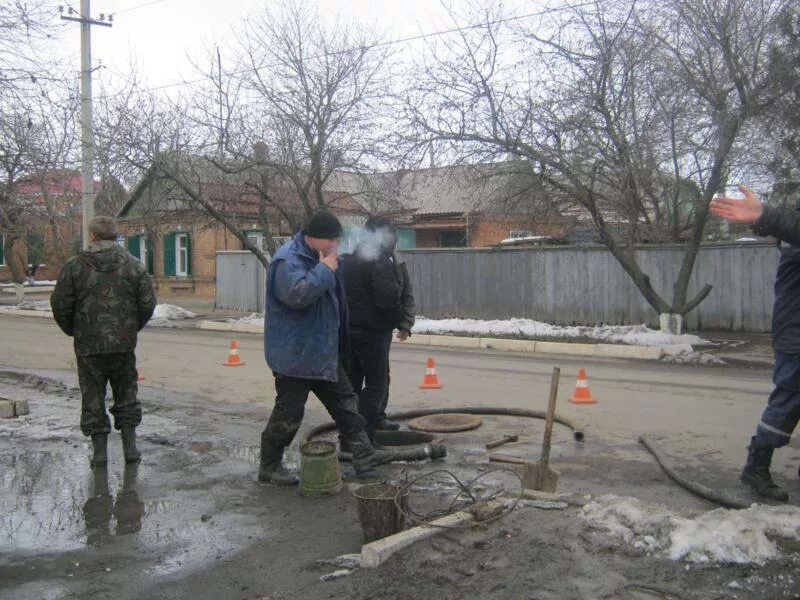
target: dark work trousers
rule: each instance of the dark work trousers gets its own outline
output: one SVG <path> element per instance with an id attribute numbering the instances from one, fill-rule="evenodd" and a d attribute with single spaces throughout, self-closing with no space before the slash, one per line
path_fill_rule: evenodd
<path id="1" fill-rule="evenodd" d="M 137 427 L 141 422 L 142 416 L 141 406 L 137 398 L 138 390 L 135 353 L 131 352 L 123 353 L 96 354 L 77 357 L 77 368 L 82 400 L 80 427 L 83 434 L 87 436 L 110 433 L 111 426 L 105 403 L 107 384 L 110 383 L 114 400 L 110 411 L 114 418 L 114 425 L 117 430 L 127 426 Z"/>
<path id="2" fill-rule="evenodd" d="M 756 446 L 779 448 L 788 444 L 800 417 L 800 356 L 776 352 L 773 380 L 775 387 L 768 400 L 768 404 L 764 410 L 756 434 Z"/>
<path id="3" fill-rule="evenodd" d="M 387 375 L 386 390 L 377 415 L 377 423 L 386 420 L 386 410 L 388 405 L 391 382 L 390 371 L 390 364 L 389 355 L 391 350 L 392 340 L 392 333 L 386 338 L 386 354 L 387 358 L 386 363 Z"/>
<path id="4" fill-rule="evenodd" d="M 341 434 L 346 435 L 363 431 L 365 423 L 358 411 L 358 397 L 354 392 L 341 360 L 338 367 L 338 382 L 290 377 L 275 373 L 275 386 L 277 394 L 274 407 L 267 424 L 261 435 L 263 463 L 277 462 L 281 460 L 284 448 L 290 445 L 301 425 L 309 392 L 313 392 L 322 403 L 336 424 Z"/>
<path id="5" fill-rule="evenodd" d="M 380 414 L 388 399 L 389 373 L 389 349 L 391 342 L 392 331 L 387 332 L 353 329 L 351 333 L 351 348 L 348 369 L 348 374 L 351 382 L 359 399 L 359 411 L 366 421 L 366 430 L 370 439 L 374 439 L 374 432 Z"/>

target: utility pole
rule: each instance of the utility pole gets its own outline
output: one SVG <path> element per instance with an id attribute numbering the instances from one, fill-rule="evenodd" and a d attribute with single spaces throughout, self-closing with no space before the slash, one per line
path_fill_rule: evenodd
<path id="1" fill-rule="evenodd" d="M 81 7 L 79 16 L 73 18 L 74 10 L 70 7 L 66 16 L 62 14 L 61 19 L 80 23 L 81 27 L 81 135 L 82 157 L 81 177 L 82 187 L 82 248 L 87 249 L 89 242 L 89 223 L 94 215 L 94 189 L 93 174 L 94 146 L 92 112 L 91 26 L 96 25 L 112 27 L 113 21 L 113 15 L 109 15 L 107 22 L 104 14 L 100 14 L 100 20 L 93 20 L 90 16 L 90 0 L 81 0 Z M 65 7 L 61 6 L 59 10 L 63 13 Z"/>

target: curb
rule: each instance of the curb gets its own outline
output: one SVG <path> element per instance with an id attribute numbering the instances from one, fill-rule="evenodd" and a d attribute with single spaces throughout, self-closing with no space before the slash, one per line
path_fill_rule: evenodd
<path id="1" fill-rule="evenodd" d="M 685 344 L 662 346 L 642 346 L 607 344 L 594 344 L 476 337 L 466 337 L 442 335 L 415 334 L 403 343 L 393 339 L 393 343 L 409 345 L 475 349 L 488 349 L 512 352 L 547 354 L 561 354 L 594 357 L 651 360 L 658 360 L 667 355 L 672 355 L 692 350 L 691 345 Z M 198 329 L 243 333 L 263 333 L 263 326 L 249 323 L 234 323 L 214 321 L 201 321 L 196 324 Z"/>
<path id="2" fill-rule="evenodd" d="M 53 319 L 53 315 L 51 311 L 42 311 L 4 307 L 0 307 L 0 314 L 31 317 L 35 317 Z"/>
<path id="3" fill-rule="evenodd" d="M 415 334 L 408 340 L 400 342 L 393 338 L 393 343 L 397 344 L 470 349 L 487 349 L 519 353 L 572 355 L 588 357 L 648 360 L 658 360 L 665 356 L 678 354 L 692 350 L 692 345 L 686 344 L 659 346 L 643 346 L 608 344 L 595 344 L 475 337 L 422 334 Z M 227 332 L 263 334 L 263 325 L 205 320 L 196 322 L 195 328 L 203 330 Z M 51 311 L 40 311 L 0 307 L 0 314 L 46 318 L 53 319 Z"/>

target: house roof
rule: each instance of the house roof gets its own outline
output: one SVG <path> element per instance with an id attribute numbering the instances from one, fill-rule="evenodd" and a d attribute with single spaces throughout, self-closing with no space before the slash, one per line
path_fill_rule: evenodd
<path id="1" fill-rule="evenodd" d="M 418 216 L 458 214 L 474 212 L 530 213 L 535 209 L 535 201 L 543 199 L 543 189 L 528 164 L 522 161 L 508 161 L 499 163 L 485 163 L 477 165 L 461 165 L 412 170 L 402 170 L 372 174 L 335 173 L 328 182 L 328 187 L 347 191 L 362 204 L 366 204 L 371 212 L 396 212 L 411 211 Z"/>
<path id="2" fill-rule="evenodd" d="M 324 186 L 325 201 L 329 208 L 339 213 L 392 214 L 404 221 L 412 216 L 460 215 L 468 213 L 530 214 L 541 208 L 548 198 L 528 162 L 515 160 L 502 162 L 373 173 L 338 171 L 331 174 Z M 225 208 L 243 214 L 257 214 L 260 201 L 254 185 L 263 172 L 244 168 L 238 171 L 235 164 L 228 166 L 232 173 L 224 173 L 207 159 L 200 157 L 181 159 L 182 169 L 217 202 L 225 202 Z M 182 198 L 182 194 L 162 194 L 160 198 L 143 199 L 145 193 L 159 178 L 154 166 L 132 191 L 129 201 L 119 213 L 120 217 L 130 216 L 146 207 L 134 210 L 135 206 L 146 201 L 158 204 L 147 209 L 162 211 L 192 210 L 190 203 Z M 282 205 L 302 209 L 298 196 L 287 184 L 277 189 Z"/>
<path id="3" fill-rule="evenodd" d="M 262 172 L 233 163 L 227 165 L 225 172 L 204 157 L 181 158 L 179 168 L 186 178 L 205 193 L 218 209 L 233 212 L 239 215 L 258 215 L 262 198 L 257 191 Z M 149 212 L 197 211 L 195 207 L 172 181 L 159 174 L 154 164 L 133 190 L 128 201 L 119 213 L 119 217 L 127 217 Z M 348 214 L 365 212 L 363 207 L 348 194 L 343 192 L 325 191 L 322 199 L 332 212 Z M 279 182 L 270 191 L 278 199 L 283 210 L 302 210 L 302 204 L 296 191 Z M 156 183 L 164 186 L 153 196 L 153 187 Z"/>

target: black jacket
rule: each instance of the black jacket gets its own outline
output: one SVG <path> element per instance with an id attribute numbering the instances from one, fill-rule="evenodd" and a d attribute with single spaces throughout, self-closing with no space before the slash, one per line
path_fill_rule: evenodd
<path id="1" fill-rule="evenodd" d="M 392 256 L 384 253 L 374 259 L 363 256 L 358 247 L 355 252 L 342 257 L 341 266 L 349 308 L 351 330 L 392 331 L 403 323 L 402 284 Z"/>
<path id="2" fill-rule="evenodd" d="M 402 317 L 400 322 L 397 326 L 397 329 L 404 329 L 411 332 L 415 322 L 415 302 L 413 294 L 413 290 L 407 267 L 405 262 L 398 262 L 396 258 L 394 260 L 398 278 L 401 283 L 401 291 Z"/>
<path id="3" fill-rule="evenodd" d="M 776 351 L 789 354 L 800 354 L 800 240 L 794 241 L 792 236 L 788 235 L 792 229 L 791 223 L 796 222 L 800 214 L 800 201 L 796 211 L 781 210 L 782 215 L 780 222 L 783 228 L 780 232 L 783 239 L 788 237 L 791 244 L 782 244 L 780 248 L 781 256 L 775 280 L 775 298 L 772 323 L 773 346 Z"/>
<path id="4" fill-rule="evenodd" d="M 794 245 L 800 246 L 800 212 L 787 208 L 778 208 L 765 206 L 762 216 L 753 224 L 752 228 L 755 233 L 760 236 L 771 236 Z"/>

